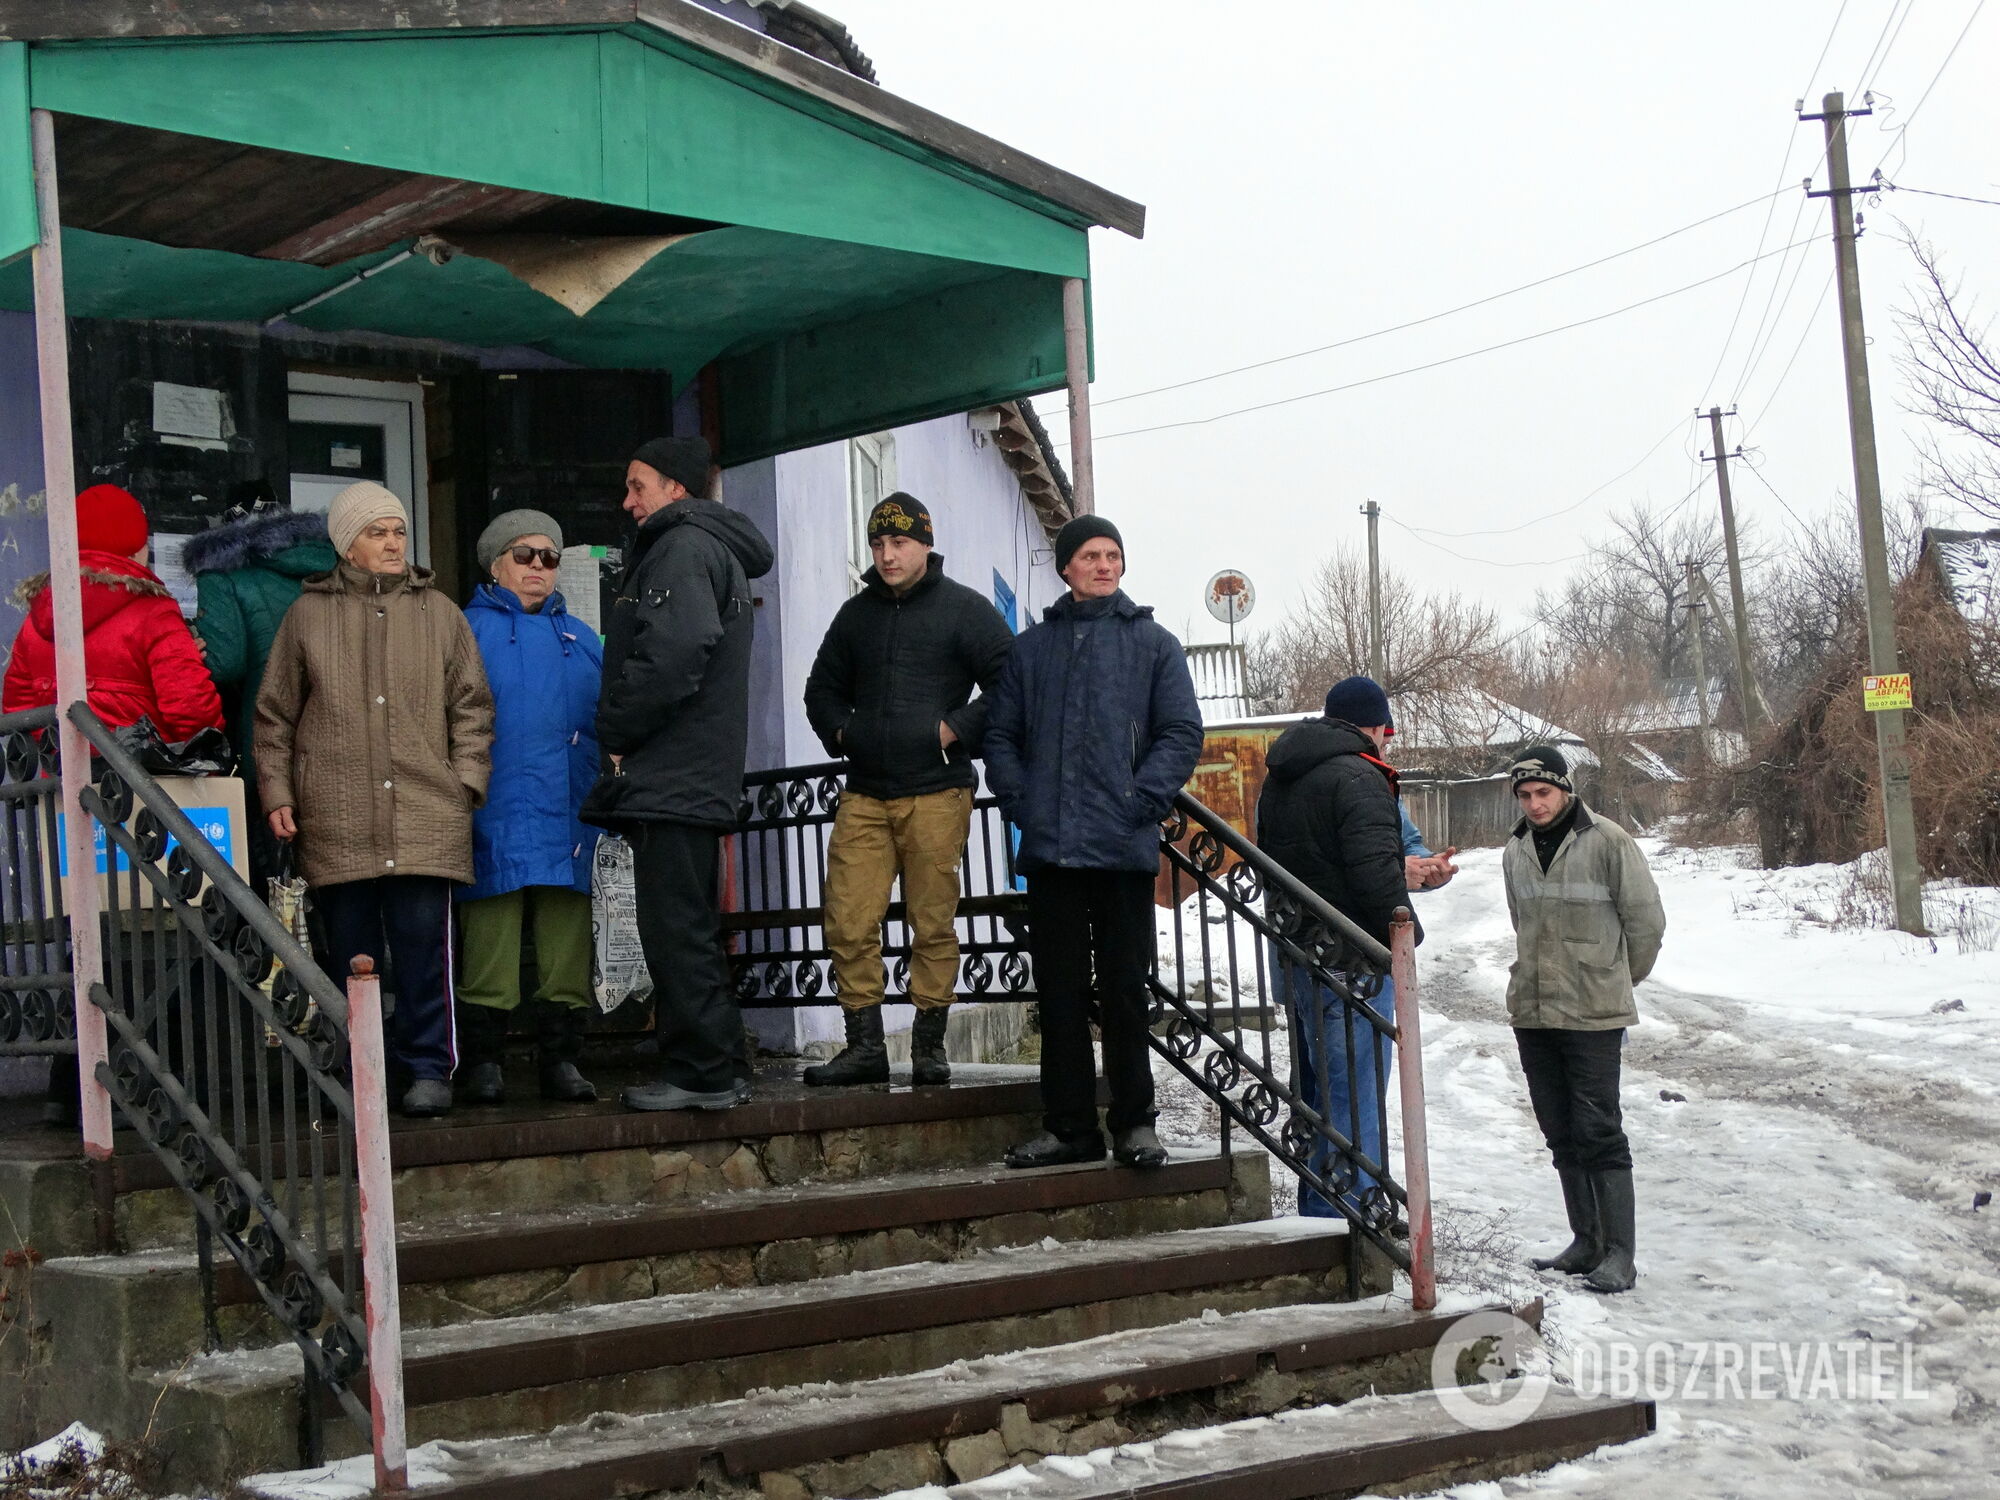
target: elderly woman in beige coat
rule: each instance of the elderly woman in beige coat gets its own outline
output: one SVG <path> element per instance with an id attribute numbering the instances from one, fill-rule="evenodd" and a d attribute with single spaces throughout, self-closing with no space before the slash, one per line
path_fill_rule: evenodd
<path id="1" fill-rule="evenodd" d="M 392 962 L 397 1002 L 387 1043 L 407 1115 L 432 1116 L 448 1112 L 457 1050 L 452 1018 L 451 887 L 473 879 L 472 812 L 486 797 L 494 707 L 476 643 L 461 610 L 433 586 L 431 572 L 408 563 L 409 519 L 400 499 L 379 484 L 363 481 L 341 492 L 328 511 L 328 534 L 342 561 L 334 571 L 309 578 L 279 628 L 257 699 L 254 745 L 260 792 L 276 837 L 293 839 L 340 974 L 357 954 Z"/>

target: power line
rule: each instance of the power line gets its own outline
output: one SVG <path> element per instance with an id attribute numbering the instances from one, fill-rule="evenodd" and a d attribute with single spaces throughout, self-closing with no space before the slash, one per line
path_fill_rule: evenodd
<path id="1" fill-rule="evenodd" d="M 1884 22 L 1875 44 L 1856 77 L 1856 94 L 1864 96 L 1869 83 L 1886 64 L 1888 55 L 1914 7 L 1914 0 L 1892 0 L 1889 13 Z M 1896 18 L 1900 7 L 1901 19 Z M 1890 32 L 1894 22 L 1894 33 Z"/>
<path id="2" fill-rule="evenodd" d="M 1693 282 L 1608 311 L 1473 350 L 1351 382 L 1244 406 L 1207 416 L 1156 424 L 1097 436 L 1095 441 L 1102 443 L 1118 438 L 1168 430 L 1206 425 L 1245 414 L 1280 407 L 1427 371 L 1601 322 L 1711 284 L 1762 260 L 1797 248 L 1796 244 L 1788 245 Z"/>
<path id="3" fill-rule="evenodd" d="M 1781 317 L 1785 303 L 1789 301 L 1790 287 L 1786 288 L 1784 299 L 1780 300 L 1778 293 L 1784 278 L 1785 265 L 1782 261 L 1774 269 L 1771 287 L 1751 338 L 1744 365 L 1735 381 L 1732 398 L 1739 396 L 1759 355 L 1760 341 L 1764 339 L 1767 323 L 1775 333 L 1776 320 Z M 1796 235 L 1809 200 L 1801 193 L 1792 223 L 1787 232 L 1788 239 Z M 1793 272 L 1792 285 L 1796 284 L 1797 276 L 1809 257 L 1811 240 L 1807 240 Z"/>
<path id="4" fill-rule="evenodd" d="M 1752 462 L 1746 455 L 1743 466 L 1756 477 L 1780 504 L 1802 530 L 1811 531 L 1810 527 L 1785 498 L 1771 484 L 1761 471 L 1761 465 Z"/>
<path id="5" fill-rule="evenodd" d="M 1976 197 L 1910 187 L 1883 179 L 1878 185 L 1882 190 L 1901 192 L 1907 192 L 1919 195 L 1983 205 L 2000 207 L 2000 200 Z"/>
<path id="6" fill-rule="evenodd" d="M 1817 78 L 1820 68 L 1824 63 L 1844 16 L 1849 0 L 1842 0 L 1818 56 L 1809 73 L 1806 85 L 1800 92 L 1800 98 L 1809 94 L 1813 80 Z"/>
<path id="7" fill-rule="evenodd" d="M 1799 340 L 1778 379 L 1759 405 L 1760 415 L 1743 434 L 1745 441 L 1754 432 L 1774 403 L 1778 392 L 1784 385 L 1817 323 L 1818 314 L 1834 284 L 1836 272 L 1830 271 L 1808 318 Z"/>
<path id="8" fill-rule="evenodd" d="M 1140 391 L 1094 400 L 1094 408 L 1177 390 L 1230 376 L 1335 350 L 1430 323 L 1510 297 L 1615 261 L 1779 196 L 1781 188 L 1623 250 L 1479 299 L 1419 318 L 1313 348 L 1290 353 Z"/>
<path id="9" fill-rule="evenodd" d="M 1744 367 L 1739 373 L 1735 386 L 1736 397 L 1739 398 L 1762 363 L 1778 333 L 1784 314 L 1789 307 L 1800 280 L 1811 260 L 1811 251 L 1809 247 L 1797 257 L 1790 280 L 1785 286 L 1783 295 L 1771 312 L 1768 333 L 1761 331 L 1762 343 L 1754 339 Z"/>
<path id="10" fill-rule="evenodd" d="M 1431 539 L 1417 528 L 1411 527 L 1386 512 L 1382 516 L 1423 543 L 1462 561 L 1487 566 L 1506 568 L 1533 567 L 1552 567 L 1580 560 L 1590 554 L 1586 552 L 1556 558 L 1541 558 L 1522 561 L 1501 561 L 1488 558 L 1468 556 Z"/>
<path id="11" fill-rule="evenodd" d="M 1985 7 L 1986 0 L 1976 0 L 1970 15 L 1924 91 L 1896 131 L 1896 140 L 1875 164 L 1876 172 L 1899 149 L 1904 149 L 1907 131 L 1955 57 L 1966 36 Z"/>
<path id="12" fill-rule="evenodd" d="M 1652 445 L 1641 458 L 1629 467 L 1598 486 L 1576 502 L 1510 527 L 1462 531 L 1454 531 L 1425 527 L 1413 527 L 1398 521 L 1406 530 L 1431 536 L 1444 536 L 1456 539 L 1513 534 L 1550 520 L 1572 513 L 1604 491 L 1643 467 L 1666 441 L 1683 428 L 1683 419 L 1678 419 Z"/>

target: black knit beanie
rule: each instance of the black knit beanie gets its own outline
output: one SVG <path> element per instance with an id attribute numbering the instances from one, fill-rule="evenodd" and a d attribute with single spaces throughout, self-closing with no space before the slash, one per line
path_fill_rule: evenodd
<path id="1" fill-rule="evenodd" d="M 667 479 L 679 482 L 693 498 L 707 498 L 712 455 L 706 440 L 698 436 L 656 438 L 641 445 L 631 457 L 653 468 Z"/>
<path id="2" fill-rule="evenodd" d="M 1093 513 L 1076 517 L 1065 524 L 1059 531 L 1054 544 L 1055 560 L 1059 574 L 1064 572 L 1077 551 L 1088 541 L 1095 538 L 1108 538 L 1124 550 L 1120 531 L 1108 520 Z"/>
<path id="3" fill-rule="evenodd" d="M 928 546 L 935 546 L 931 517 L 926 507 L 908 492 L 897 491 L 882 499 L 870 513 L 866 525 L 866 538 L 871 542 L 878 536 L 907 537 Z"/>
<path id="4" fill-rule="evenodd" d="M 1518 754 L 1510 768 L 1510 788 L 1517 788 L 1528 782 L 1544 782 L 1566 792 L 1574 792 L 1566 759 L 1556 747 L 1544 745 L 1539 745 L 1526 748 Z"/>

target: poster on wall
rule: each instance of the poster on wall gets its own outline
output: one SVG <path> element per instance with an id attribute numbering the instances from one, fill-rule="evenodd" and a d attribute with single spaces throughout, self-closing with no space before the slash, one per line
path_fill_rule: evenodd
<path id="1" fill-rule="evenodd" d="M 151 569 L 167 588 L 185 618 L 193 619 L 198 611 L 198 593 L 195 580 L 182 561 L 183 549 L 191 537 L 185 534 L 155 533 L 151 539 Z"/>

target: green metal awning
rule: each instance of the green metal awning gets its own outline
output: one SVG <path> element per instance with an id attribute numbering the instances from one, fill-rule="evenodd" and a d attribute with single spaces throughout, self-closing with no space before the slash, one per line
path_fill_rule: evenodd
<path id="1" fill-rule="evenodd" d="M 23 0 L 0 0 L 0 67 L 0 257 L 18 255 L 36 239 L 27 121 L 31 107 L 56 115 L 70 314 L 87 317 L 263 322 L 533 350 L 583 367 L 668 369 L 679 385 L 713 362 L 721 375 L 727 462 L 1055 388 L 1064 378 L 1061 283 L 1088 275 L 1087 229 L 1107 222 L 1137 233 L 1144 211 L 679 0 L 490 0 L 398 5 L 417 19 L 478 11 L 478 28 L 358 32 L 331 27 L 328 15 L 381 16 L 380 6 L 94 0 L 76 11 L 125 13 L 118 38 L 31 30 Z M 0 265 L 0 307 L 30 306 L 28 263 Z M 506 25 L 555 12 L 586 24 Z"/>

